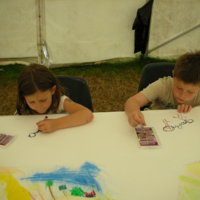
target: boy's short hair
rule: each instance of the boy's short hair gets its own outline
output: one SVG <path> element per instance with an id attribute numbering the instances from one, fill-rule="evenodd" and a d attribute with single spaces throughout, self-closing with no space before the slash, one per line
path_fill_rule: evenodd
<path id="1" fill-rule="evenodd" d="M 187 53 L 179 57 L 176 62 L 173 75 L 177 78 L 184 82 L 184 83 L 199 84 L 200 84 L 200 51 L 196 51 L 198 52 L 188 53 Z"/>

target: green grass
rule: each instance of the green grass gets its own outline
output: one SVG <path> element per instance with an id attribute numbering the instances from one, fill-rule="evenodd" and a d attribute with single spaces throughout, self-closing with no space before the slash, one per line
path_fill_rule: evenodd
<path id="1" fill-rule="evenodd" d="M 23 65 L 17 64 L 11 64 L 13 65 L 0 66 L 0 85 L 3 85 L 1 86 L 7 85 L 11 83 L 16 82 L 17 79 L 19 74 L 24 67 Z"/>
<path id="2" fill-rule="evenodd" d="M 137 72 L 141 72 L 144 66 L 149 63 L 158 62 L 173 62 L 172 60 L 160 59 L 159 59 L 147 57 L 145 58 L 136 58 L 131 61 L 113 62 L 105 62 L 98 64 L 93 64 L 75 65 L 71 67 L 67 67 L 57 68 L 53 69 L 53 72 L 58 75 L 64 74 L 74 76 L 80 76 L 78 75 L 87 76 L 104 76 L 113 77 L 111 76 L 118 77 L 122 77 L 120 76 L 124 74 L 122 72 L 129 70 L 133 70 Z"/>
<path id="3" fill-rule="evenodd" d="M 137 71 L 135 72 L 141 73 L 144 66 L 149 63 L 158 62 L 174 62 L 174 60 L 159 59 L 155 58 L 145 57 L 137 57 L 130 61 L 116 61 L 109 62 L 109 61 L 96 64 L 91 63 L 87 64 L 66 65 L 66 67 L 64 66 L 57 68 L 55 68 L 51 69 L 54 74 L 57 75 L 82 76 L 81 77 L 87 76 L 100 77 L 106 77 L 113 78 L 111 77 L 127 78 L 127 74 L 131 71 Z M 21 71 L 25 67 L 24 65 L 16 64 L 11 64 L 13 65 L 0 66 L 0 85 L 4 86 L 5 85 L 16 82 L 18 76 Z"/>

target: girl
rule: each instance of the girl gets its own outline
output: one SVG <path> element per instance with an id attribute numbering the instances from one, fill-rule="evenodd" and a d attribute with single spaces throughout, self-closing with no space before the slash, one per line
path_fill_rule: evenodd
<path id="1" fill-rule="evenodd" d="M 59 129 L 67 128 L 81 125 L 85 124 L 89 122 L 93 119 L 93 113 L 87 108 L 79 104 L 74 102 L 64 95 L 64 90 L 59 84 L 55 76 L 44 66 L 37 64 L 32 64 L 26 67 L 21 73 L 18 80 L 18 87 L 17 110 L 17 114 L 21 115 L 38 114 L 49 114 L 65 112 L 70 114 L 56 119 L 47 119 L 37 122 L 38 129 L 42 132 L 47 133 L 53 132 Z"/>

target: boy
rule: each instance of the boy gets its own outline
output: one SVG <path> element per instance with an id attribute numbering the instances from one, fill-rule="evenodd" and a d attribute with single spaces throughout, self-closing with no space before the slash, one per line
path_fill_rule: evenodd
<path id="1" fill-rule="evenodd" d="M 140 110 L 140 108 L 151 103 L 150 109 L 167 109 L 177 108 L 177 111 L 181 113 L 186 113 L 190 111 L 192 107 L 200 105 L 200 51 L 192 53 L 187 53 L 181 56 L 177 59 L 173 73 L 173 77 L 167 77 L 161 78 L 150 85 L 140 92 L 133 96 L 128 99 L 125 104 L 125 111 L 128 117 L 128 120 L 131 126 L 135 127 L 139 124 L 142 125 L 146 125 L 143 114 Z"/>

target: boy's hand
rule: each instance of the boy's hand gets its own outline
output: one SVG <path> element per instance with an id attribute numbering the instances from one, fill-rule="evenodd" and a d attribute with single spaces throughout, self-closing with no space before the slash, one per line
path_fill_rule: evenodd
<path id="1" fill-rule="evenodd" d="M 38 127 L 39 130 L 44 133 L 48 133 L 52 132 L 56 130 L 56 126 L 55 121 L 54 119 L 47 119 L 40 121 L 36 123 Z"/>
<path id="2" fill-rule="evenodd" d="M 180 104 L 179 106 L 178 104 L 177 111 L 180 113 L 186 113 L 191 112 L 189 111 L 193 108 L 192 107 L 191 105 L 184 104 Z"/>
<path id="3" fill-rule="evenodd" d="M 140 125 L 144 126 L 146 125 L 143 114 L 142 113 L 140 110 L 140 108 L 144 106 L 149 104 L 151 102 L 141 93 L 137 93 L 137 94 L 131 97 L 126 101 L 125 106 L 125 111 L 128 117 L 129 124 L 134 127 L 138 126 L 136 125 Z"/>
<path id="4" fill-rule="evenodd" d="M 136 127 L 138 125 L 144 125 L 145 127 L 146 123 L 147 122 L 145 122 L 143 114 L 139 111 L 136 112 L 135 110 L 134 112 L 130 113 L 128 117 L 129 124 L 133 127 Z"/>

